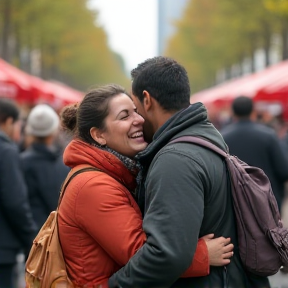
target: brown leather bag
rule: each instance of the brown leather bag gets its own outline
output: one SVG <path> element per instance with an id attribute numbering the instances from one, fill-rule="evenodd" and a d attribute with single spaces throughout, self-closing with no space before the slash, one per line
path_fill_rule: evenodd
<path id="1" fill-rule="evenodd" d="M 74 177 L 82 172 L 100 170 L 94 167 L 87 167 L 78 170 L 69 178 L 67 177 L 62 186 L 59 199 L 58 206 L 56 211 L 52 211 L 35 238 L 25 265 L 25 274 L 26 288 L 72 288 L 74 287 L 68 275 L 59 239 L 57 218 L 58 214 L 58 210 L 66 188 L 70 182 Z"/>

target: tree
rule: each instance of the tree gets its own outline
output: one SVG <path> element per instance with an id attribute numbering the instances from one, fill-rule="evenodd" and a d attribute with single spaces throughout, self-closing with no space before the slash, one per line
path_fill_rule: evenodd
<path id="1" fill-rule="evenodd" d="M 279 17 L 267 9 L 264 2 L 269 1 L 275 2 L 281 0 L 219 0 L 215 1 L 203 0 L 190 0 L 188 4 L 182 19 L 176 23 L 177 32 L 171 38 L 168 44 L 165 54 L 177 59 L 187 67 L 190 81 L 192 85 L 192 91 L 197 91 L 210 86 L 215 85 L 215 76 L 217 71 L 222 70 L 230 71 L 231 67 L 237 64 L 240 68 L 244 59 L 251 58 L 251 71 L 255 71 L 254 62 L 254 57 L 256 49 L 264 49 L 266 66 L 270 65 L 270 58 L 271 38 L 279 29 Z"/>
<path id="2" fill-rule="evenodd" d="M 282 41 L 282 60 L 288 59 L 288 3 L 287 1 L 279 0 L 263 0 L 265 8 L 277 17 L 274 18 L 278 19 L 278 24 L 277 28 L 278 28 L 277 32 L 281 35 Z"/>
<path id="3" fill-rule="evenodd" d="M 105 31 L 100 27 L 95 24 L 98 16 L 97 12 L 87 9 L 87 0 L 63 0 L 59 1 L 39 0 L 6 0 L 0 2 L 0 7 L 3 12 L 4 7 L 9 13 L 4 17 L 2 12 L 0 18 L 2 25 L 2 33 L 1 38 L 2 42 L 1 57 L 5 56 L 8 61 L 26 71 L 32 74 L 32 70 L 33 63 L 31 55 L 35 54 L 40 55 L 41 77 L 45 79 L 56 79 L 79 89 L 86 89 L 90 86 L 96 84 L 101 84 L 109 82 L 116 82 L 125 86 L 129 83 L 124 71 L 123 66 L 113 51 L 109 48 Z M 14 39 L 14 49 L 10 50 L 12 56 L 9 58 L 3 54 L 7 53 L 8 38 Z"/>

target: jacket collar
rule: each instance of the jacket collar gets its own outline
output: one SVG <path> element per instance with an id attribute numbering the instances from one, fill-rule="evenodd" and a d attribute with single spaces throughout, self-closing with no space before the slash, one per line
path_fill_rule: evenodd
<path id="1" fill-rule="evenodd" d="M 61 156 L 61 151 L 59 148 L 58 150 L 56 146 L 47 146 L 46 144 L 42 143 L 41 143 L 36 142 L 32 143 L 30 148 L 27 148 L 33 150 L 46 157 L 50 159 L 56 160 L 57 159 Z"/>
<path id="2" fill-rule="evenodd" d="M 65 165 L 66 165 L 72 168 L 83 164 L 91 166 L 98 168 L 120 182 L 125 186 L 132 192 L 136 187 L 136 179 L 137 174 L 133 174 L 121 161 L 121 160 L 111 153 L 98 148 L 78 139 L 76 140 L 72 140 L 64 150 L 63 158 Z"/>
<path id="3" fill-rule="evenodd" d="M 6 142 L 10 143 L 14 143 L 8 136 L 4 131 L 0 130 L 0 138 Z"/>
<path id="4" fill-rule="evenodd" d="M 208 121 L 207 116 L 207 111 L 205 107 L 202 103 L 198 102 L 199 103 L 192 104 L 185 109 L 181 110 L 172 116 L 155 134 L 153 138 L 153 141 L 149 144 L 145 150 L 137 154 L 136 159 L 140 161 L 141 163 L 145 164 L 149 163 L 160 149 L 164 146 L 175 136 L 182 131 L 186 129 L 191 126 L 204 121 Z"/>

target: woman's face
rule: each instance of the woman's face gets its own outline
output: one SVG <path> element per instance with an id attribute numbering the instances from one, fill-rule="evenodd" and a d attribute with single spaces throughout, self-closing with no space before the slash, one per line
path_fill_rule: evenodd
<path id="1" fill-rule="evenodd" d="M 109 109 L 109 113 L 105 120 L 106 131 L 102 133 L 102 136 L 105 140 L 107 146 L 121 154 L 132 158 L 139 152 L 146 148 L 147 144 L 144 140 L 143 135 L 143 125 L 144 121 L 143 117 L 136 112 L 136 108 L 132 100 L 125 94 L 121 93 L 110 100 L 108 108 Z"/>

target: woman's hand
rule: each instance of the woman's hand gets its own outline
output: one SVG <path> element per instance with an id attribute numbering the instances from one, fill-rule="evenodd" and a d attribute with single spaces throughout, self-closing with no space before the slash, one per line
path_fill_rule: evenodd
<path id="1" fill-rule="evenodd" d="M 215 234 L 209 234 L 202 237 L 205 241 L 207 246 L 209 258 L 209 262 L 210 266 L 222 266 L 226 265 L 230 263 L 230 259 L 233 255 L 233 251 L 234 245 L 230 243 L 232 239 L 223 237 L 213 238 Z"/>

